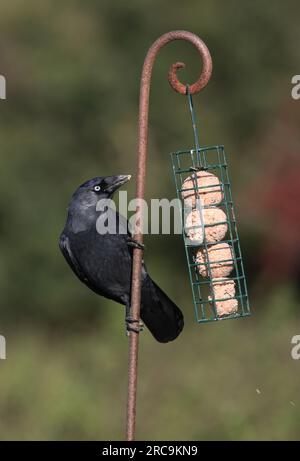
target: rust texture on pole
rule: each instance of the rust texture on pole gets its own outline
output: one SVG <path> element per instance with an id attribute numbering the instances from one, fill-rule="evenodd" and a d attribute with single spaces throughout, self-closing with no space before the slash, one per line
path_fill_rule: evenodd
<path id="1" fill-rule="evenodd" d="M 176 40 L 183 40 L 191 42 L 197 49 L 202 59 L 203 65 L 201 75 L 195 83 L 189 86 L 189 90 L 191 94 L 195 94 L 205 87 L 210 78 L 212 70 L 212 60 L 208 49 L 202 40 L 196 35 L 187 31 L 180 30 L 169 32 L 158 38 L 149 49 L 144 62 L 140 86 L 140 95 L 138 135 L 138 160 L 137 175 L 136 198 L 136 223 L 134 239 L 141 244 L 143 243 L 143 203 L 145 187 L 146 167 L 148 136 L 148 120 L 150 87 L 153 65 L 158 51 L 165 45 L 171 41 Z M 133 331 L 129 332 L 129 359 L 128 382 L 127 417 L 126 434 L 126 440 L 133 441 L 135 437 L 136 404 L 137 384 L 137 372 L 138 356 L 139 334 Z M 140 318 L 141 284 L 141 273 L 143 252 L 138 248 L 134 248 L 133 255 L 131 297 L 131 317 L 138 322 Z M 185 67 L 185 63 L 180 62 L 171 65 L 168 78 L 169 82 L 173 89 L 181 94 L 186 94 L 186 85 L 181 83 L 178 79 L 176 73 L 179 68 Z"/>

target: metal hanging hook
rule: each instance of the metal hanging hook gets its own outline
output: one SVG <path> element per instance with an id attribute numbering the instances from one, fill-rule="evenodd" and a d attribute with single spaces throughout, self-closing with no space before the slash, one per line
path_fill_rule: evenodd
<path id="1" fill-rule="evenodd" d="M 143 203 L 145 187 L 148 132 L 149 99 L 150 87 L 153 66 L 157 54 L 162 47 L 173 40 L 184 40 L 192 43 L 197 49 L 203 61 L 203 66 L 201 74 L 197 81 L 193 84 L 189 86 L 189 93 L 195 94 L 205 87 L 210 78 L 212 70 L 212 60 L 208 49 L 202 40 L 196 35 L 190 32 L 182 30 L 178 30 L 165 33 L 154 42 L 147 53 L 143 66 L 140 88 L 139 123 L 138 146 L 138 165 L 136 195 L 136 219 L 134 240 L 139 244 L 143 245 Z M 126 439 L 130 441 L 134 440 L 135 434 L 136 400 L 137 384 L 137 371 L 139 334 L 131 330 L 129 335 L 129 358 L 128 385 Z M 139 322 L 140 318 L 141 288 L 142 251 L 134 247 L 133 254 L 131 296 L 131 316 L 134 321 Z M 182 84 L 177 77 L 177 70 L 186 66 L 181 61 L 171 65 L 168 76 L 169 82 L 173 89 L 181 94 L 186 95 L 186 84 Z"/>
<path id="2" fill-rule="evenodd" d="M 206 86 L 211 76 L 212 70 L 212 61 L 210 53 L 204 42 L 196 35 L 186 31 L 174 31 L 169 34 L 175 34 L 175 37 L 171 40 L 180 39 L 187 40 L 194 44 L 198 51 L 201 56 L 203 62 L 203 66 L 201 74 L 197 81 L 191 85 L 189 85 L 189 91 L 192 95 L 197 93 Z M 179 80 L 177 76 L 177 70 L 186 67 L 185 63 L 181 62 L 176 62 L 170 66 L 168 77 L 169 82 L 173 89 L 181 94 L 185 95 L 186 93 L 187 84 L 182 84 Z"/>

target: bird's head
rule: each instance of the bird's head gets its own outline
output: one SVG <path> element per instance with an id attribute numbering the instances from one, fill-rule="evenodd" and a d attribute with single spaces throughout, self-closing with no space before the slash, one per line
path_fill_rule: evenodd
<path id="1" fill-rule="evenodd" d="M 72 202 L 88 207 L 92 206 L 96 206 L 97 202 L 102 199 L 111 199 L 114 193 L 124 184 L 130 180 L 131 176 L 129 175 L 117 175 L 119 176 L 96 177 L 87 181 L 77 188 L 72 197 Z"/>

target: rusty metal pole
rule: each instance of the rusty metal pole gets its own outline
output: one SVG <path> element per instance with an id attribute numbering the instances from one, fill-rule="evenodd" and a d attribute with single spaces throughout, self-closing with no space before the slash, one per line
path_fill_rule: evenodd
<path id="1" fill-rule="evenodd" d="M 140 91 L 138 149 L 138 160 L 137 175 L 136 198 L 137 202 L 136 213 L 135 233 L 134 237 L 137 242 L 143 244 L 143 203 L 145 188 L 146 167 L 148 136 L 148 125 L 149 99 L 151 78 L 154 61 L 159 50 L 165 45 L 171 41 L 176 40 L 183 40 L 188 41 L 194 44 L 202 58 L 203 64 L 202 72 L 198 80 L 193 84 L 188 86 L 191 94 L 195 94 L 205 87 L 210 78 L 212 70 L 212 60 L 208 49 L 202 40 L 196 35 L 187 31 L 179 30 L 169 32 L 163 35 L 156 40 L 150 48 L 146 56 L 143 67 L 140 86 Z M 137 375 L 139 334 L 132 331 L 129 334 L 129 357 L 128 380 L 127 416 L 126 433 L 126 440 L 131 441 L 135 439 L 136 406 L 137 386 Z M 140 319 L 141 285 L 141 273 L 143 252 L 139 248 L 134 248 L 133 253 L 132 279 L 131 294 L 131 316 L 137 323 Z M 170 66 L 168 78 L 173 89 L 181 94 L 186 94 L 186 86 L 179 81 L 176 74 L 177 69 L 185 67 L 185 63 L 178 62 Z"/>

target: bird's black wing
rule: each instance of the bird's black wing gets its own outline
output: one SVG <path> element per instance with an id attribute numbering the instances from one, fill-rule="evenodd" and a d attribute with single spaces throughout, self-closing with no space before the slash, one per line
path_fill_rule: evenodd
<path id="1" fill-rule="evenodd" d="M 63 254 L 69 265 L 73 271 L 83 283 L 84 283 L 94 290 L 94 287 L 90 284 L 88 279 L 84 272 L 82 270 L 80 264 L 79 264 L 71 250 L 69 239 L 66 235 L 62 233 L 60 237 L 59 244 L 59 246 Z"/>
<path id="2" fill-rule="evenodd" d="M 70 239 L 65 233 L 62 233 L 59 240 L 59 246 L 67 262 L 72 270 L 79 279 L 87 286 L 93 291 L 98 294 L 104 296 L 103 286 L 99 285 L 99 280 L 96 274 L 96 279 L 94 271 L 87 270 L 85 266 L 81 264 L 81 263 L 75 255 L 71 248 L 71 244 Z M 98 266 L 94 260 L 94 266 L 96 270 Z M 115 299 L 115 298 L 106 294 L 106 297 L 110 297 L 111 299 Z M 125 264 L 124 271 L 125 271 L 129 268 Z M 94 248 L 96 246 L 90 243 L 90 247 Z M 120 302 L 117 298 L 116 302 Z M 121 257 L 121 264 L 123 261 Z"/>

